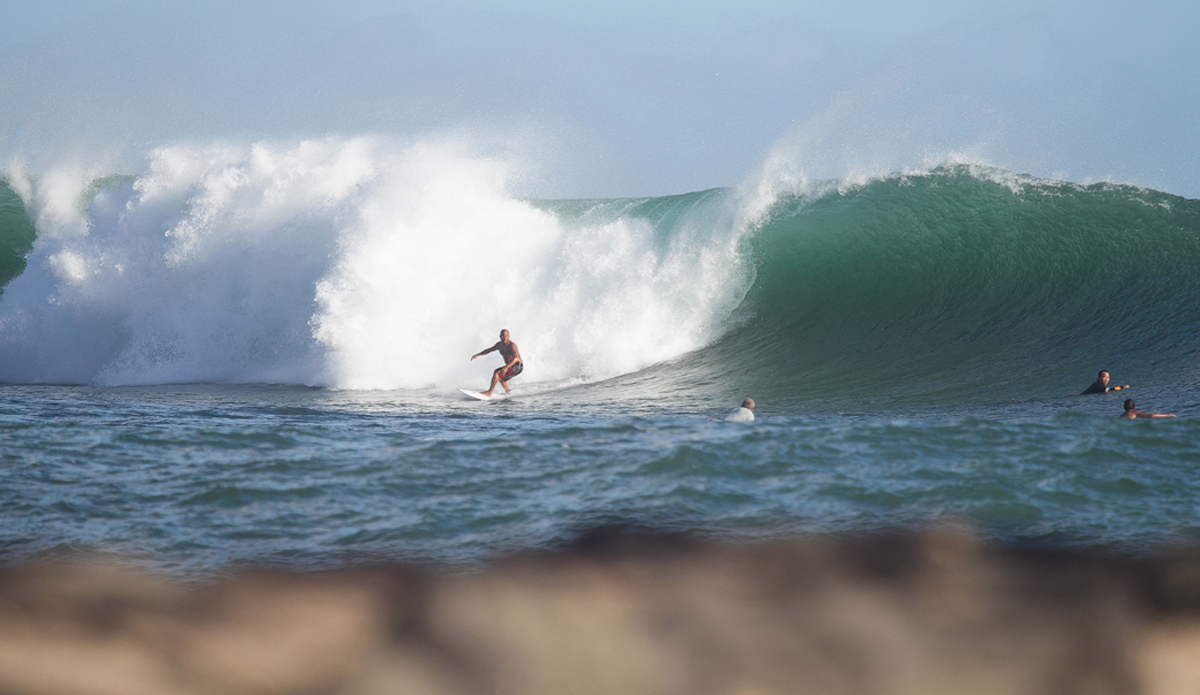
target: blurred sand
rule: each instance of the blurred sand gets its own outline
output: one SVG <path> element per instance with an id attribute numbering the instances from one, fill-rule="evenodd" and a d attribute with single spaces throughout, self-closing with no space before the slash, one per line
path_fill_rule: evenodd
<path id="1" fill-rule="evenodd" d="M 1097 552 L 1034 549 L 984 544 L 962 530 L 940 530 L 919 534 L 877 534 L 861 537 L 802 537 L 754 545 L 717 544 L 679 537 L 616 531 L 598 531 L 563 553 L 519 556 L 470 573 L 430 572 L 400 565 L 310 573 L 252 570 L 223 581 L 192 587 L 92 559 L 32 563 L 0 571 L 0 693 L 125 695 L 224 694 L 598 695 L 941 694 L 1001 695 L 1139 693 L 1145 695 L 1200 693 L 1200 551 L 1132 561 Z"/>

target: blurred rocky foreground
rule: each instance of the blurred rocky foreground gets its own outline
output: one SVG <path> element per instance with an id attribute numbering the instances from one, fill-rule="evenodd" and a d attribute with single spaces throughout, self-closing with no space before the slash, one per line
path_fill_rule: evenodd
<path id="1" fill-rule="evenodd" d="M 0 693 L 152 695 L 237 693 L 471 695 L 764 695 L 772 693 L 970 695 L 1090 693 L 1200 694 L 1200 551 L 1131 559 L 1095 551 L 1037 549 L 988 544 L 957 530 L 848 537 L 803 537 L 757 544 L 723 544 L 670 535 L 612 531 L 595 532 L 564 552 L 514 557 L 472 572 L 438 572 L 397 565 L 306 573 L 254 570 L 198 586 L 136 572 L 92 559 L 28 563 L 0 571 Z"/>

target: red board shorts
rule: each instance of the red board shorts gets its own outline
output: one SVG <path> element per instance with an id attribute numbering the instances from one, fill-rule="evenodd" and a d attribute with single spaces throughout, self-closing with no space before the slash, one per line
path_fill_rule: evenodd
<path id="1" fill-rule="evenodd" d="M 499 374 L 499 381 L 503 381 L 505 382 L 518 375 L 523 371 L 523 362 L 516 362 L 512 366 L 499 368 L 495 371 Z"/>

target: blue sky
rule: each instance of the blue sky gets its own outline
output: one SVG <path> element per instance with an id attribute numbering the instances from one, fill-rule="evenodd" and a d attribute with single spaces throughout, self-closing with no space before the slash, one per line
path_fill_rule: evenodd
<path id="1" fill-rule="evenodd" d="M 69 157 L 131 168 L 147 147 L 178 140 L 287 138 L 370 133 L 408 137 L 455 133 L 516 144 L 542 166 L 527 194 L 550 196 L 654 195 L 739 184 L 773 151 L 789 143 L 809 174 L 835 176 L 855 167 L 897 169 L 958 152 L 1018 171 L 1082 181 L 1109 178 L 1200 198 L 1200 3 L 1030 2 L 633 2 L 594 3 L 508 2 L 178 2 L 46 0 L 8 4 L 0 13 L 0 155 L 44 166 Z"/>

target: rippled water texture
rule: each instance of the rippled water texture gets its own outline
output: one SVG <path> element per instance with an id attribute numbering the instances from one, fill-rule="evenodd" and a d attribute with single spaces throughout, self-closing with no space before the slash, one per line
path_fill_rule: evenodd
<path id="1" fill-rule="evenodd" d="M 1193 420 L 1130 422 L 1087 411 L 1113 405 L 1094 402 L 1039 417 L 983 417 L 933 412 L 893 415 L 772 413 L 767 406 L 752 426 L 728 424 L 701 409 L 620 414 L 620 402 L 604 401 L 601 386 L 492 404 L 459 401 L 443 393 L 343 393 L 283 387 L 182 387 L 120 388 L 0 386 L 0 434 L 5 442 L 0 480 L 4 555 L 10 560 L 55 547 L 83 547 L 139 556 L 164 567 L 206 572 L 247 560 L 319 567 L 386 557 L 468 564 L 511 549 L 553 544 L 584 525 L 614 518 L 740 537 L 799 530 L 842 530 L 925 523 L 933 519 L 968 520 L 997 537 L 1115 545 L 1134 551 L 1192 536 L 1200 526 L 1200 427 Z"/>
<path id="2" fill-rule="evenodd" d="M 71 546 L 113 551 L 184 571 L 214 571 L 242 561 L 327 566 L 387 557 L 458 564 L 560 542 L 581 527 L 614 520 L 742 537 L 797 531 L 839 531 L 955 520 L 1007 539 L 1108 545 L 1139 552 L 1196 535 L 1200 383 L 1200 202 L 1131 186 L 1044 181 L 971 163 L 859 180 L 720 189 L 647 199 L 528 201 L 508 194 L 500 161 L 364 138 L 316 142 L 165 147 L 149 154 L 146 172 L 87 181 L 67 172 L 0 188 L 0 441 L 0 560 Z M 516 398 L 495 404 L 466 401 L 453 387 L 483 387 L 497 359 L 469 360 L 508 327 L 526 362 Z M 1144 410 L 1177 413 L 1177 421 L 1127 422 L 1116 419 L 1126 394 Z M 759 401 L 758 422 L 738 427 L 719 418 L 748 395 Z M 1102 367 L 1131 391 L 1078 397 Z M 506 239 L 503 264 L 495 256 L 495 239 Z"/>

